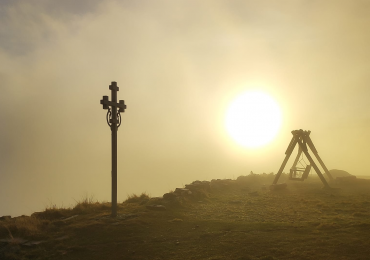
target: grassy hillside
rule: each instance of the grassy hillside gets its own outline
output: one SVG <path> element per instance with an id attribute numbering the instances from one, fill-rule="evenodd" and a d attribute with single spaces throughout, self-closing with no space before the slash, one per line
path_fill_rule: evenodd
<path id="1" fill-rule="evenodd" d="M 288 182 L 288 189 L 280 191 L 270 191 L 268 187 L 274 175 L 251 175 L 240 177 L 236 180 L 215 180 L 209 183 L 196 182 L 188 187 L 192 191 L 180 190 L 168 194 L 164 198 L 150 198 L 146 193 L 139 196 L 133 195 L 118 206 L 118 218 L 110 218 L 110 205 L 86 199 L 78 203 L 74 208 L 68 209 L 50 208 L 29 217 L 7 218 L 0 219 L 0 259 L 170 259 L 235 259 L 239 260 L 260 259 L 370 259 L 370 186 L 365 182 L 345 184 L 339 189 L 323 189 L 319 179 L 312 176 L 304 182 Z"/>

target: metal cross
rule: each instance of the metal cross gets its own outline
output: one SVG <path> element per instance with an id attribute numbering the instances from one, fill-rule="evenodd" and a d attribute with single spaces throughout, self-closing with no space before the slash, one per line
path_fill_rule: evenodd
<path id="1" fill-rule="evenodd" d="M 124 112 L 127 106 L 125 105 L 124 100 L 119 100 L 119 103 L 117 103 L 117 92 L 119 89 L 116 82 L 112 82 L 109 88 L 111 91 L 111 97 L 112 101 L 108 101 L 108 96 L 103 96 L 103 99 L 99 103 L 103 105 L 103 109 L 109 109 L 106 116 L 107 124 L 110 126 L 112 135 L 112 217 L 117 217 L 117 132 L 118 128 L 121 124 L 121 117 L 120 112 Z"/>

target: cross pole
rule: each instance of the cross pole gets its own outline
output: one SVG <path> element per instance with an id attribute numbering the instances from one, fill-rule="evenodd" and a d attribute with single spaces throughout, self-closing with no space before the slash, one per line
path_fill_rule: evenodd
<path id="1" fill-rule="evenodd" d="M 108 96 L 103 96 L 103 99 L 99 103 L 103 105 L 103 109 L 108 110 L 106 117 L 107 123 L 110 126 L 112 135 L 112 195 L 112 212 L 111 216 L 116 218 L 117 214 L 117 132 L 118 128 L 121 124 L 121 117 L 120 112 L 124 112 L 127 106 L 125 105 L 124 100 L 119 100 L 119 103 L 117 103 L 117 92 L 119 89 L 116 82 L 111 82 L 111 85 L 108 86 L 111 91 L 111 101 L 109 101 Z"/>

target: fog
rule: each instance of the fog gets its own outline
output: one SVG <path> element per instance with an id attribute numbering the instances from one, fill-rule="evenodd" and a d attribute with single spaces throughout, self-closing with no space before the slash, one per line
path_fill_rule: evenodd
<path id="1" fill-rule="evenodd" d="M 180 0 L 176 1 L 55 1 L 48 0 L 30 1 L 2 1 L 0 8 L 0 215 L 13 215 L 30 214 L 52 205 L 68 207 L 85 196 L 91 196 L 100 201 L 110 201 L 110 144 L 111 133 L 105 119 L 106 114 L 99 102 L 103 95 L 111 95 L 108 87 L 112 80 L 119 85 L 118 99 L 123 99 L 127 105 L 118 134 L 118 201 L 124 200 L 128 194 L 146 192 L 152 196 L 157 196 L 196 180 L 207 180 L 221 178 L 233 178 L 250 173 L 277 172 L 294 129 L 312 130 L 311 137 L 328 169 L 343 169 L 355 175 L 370 175 L 370 166 L 366 164 L 369 152 L 370 112 L 368 101 L 370 94 L 370 3 L 366 1 L 205 1 Z M 280 105 L 283 116 L 282 128 L 273 142 L 259 149 L 247 149 L 238 145 L 227 135 L 224 124 L 225 112 L 232 99 L 247 89 L 256 87 L 270 94 Z"/>

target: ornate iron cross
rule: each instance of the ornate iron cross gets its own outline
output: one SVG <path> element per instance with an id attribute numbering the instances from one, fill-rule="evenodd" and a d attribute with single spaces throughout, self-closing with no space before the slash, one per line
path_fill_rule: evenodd
<path id="1" fill-rule="evenodd" d="M 109 109 L 106 116 L 107 124 L 110 126 L 112 135 L 112 217 L 117 217 L 117 132 L 118 128 L 121 124 L 121 117 L 120 112 L 124 112 L 127 107 L 124 102 L 124 100 L 119 100 L 119 103 L 117 103 L 117 92 L 119 89 L 116 82 L 112 82 L 109 88 L 111 91 L 111 101 L 109 101 L 108 96 L 103 96 L 103 99 L 99 103 L 103 105 L 103 109 Z"/>

